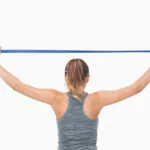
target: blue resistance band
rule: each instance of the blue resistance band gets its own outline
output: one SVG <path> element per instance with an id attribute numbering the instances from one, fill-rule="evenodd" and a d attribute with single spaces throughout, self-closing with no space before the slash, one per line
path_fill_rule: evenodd
<path id="1" fill-rule="evenodd" d="M 16 49 L 11 49 L 13 50 L 9 49 L 4 49 L 6 50 L 1 50 L 1 53 L 150 53 L 150 50 L 41 50 L 43 49 L 39 50 L 37 50 L 31 49 L 33 50 L 29 49 L 21 49 L 23 50 L 19 49 L 18 50 Z"/>

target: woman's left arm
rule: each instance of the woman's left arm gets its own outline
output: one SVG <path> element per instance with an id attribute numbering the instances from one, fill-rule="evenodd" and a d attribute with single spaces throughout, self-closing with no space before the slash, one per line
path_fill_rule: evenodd
<path id="1" fill-rule="evenodd" d="M 23 83 L 14 76 L 0 65 L 0 78 L 5 82 L 14 90 L 24 95 L 36 100 L 52 105 L 54 101 L 54 98 L 57 93 L 57 91 L 53 89 L 46 88 L 44 89 L 33 87 L 29 85 Z"/>

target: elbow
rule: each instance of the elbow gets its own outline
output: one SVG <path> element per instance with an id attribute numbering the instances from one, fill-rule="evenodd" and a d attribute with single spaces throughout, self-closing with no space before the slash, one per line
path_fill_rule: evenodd
<path id="1" fill-rule="evenodd" d="M 140 93 L 142 91 L 140 87 L 139 89 L 139 86 L 136 85 L 138 84 L 134 84 L 133 83 L 132 88 L 134 92 L 132 93 L 136 94 Z"/>
<path id="2" fill-rule="evenodd" d="M 15 84 L 11 86 L 14 91 L 18 91 L 19 87 L 20 87 L 21 83 L 16 83 L 18 84 Z"/>
<path id="3" fill-rule="evenodd" d="M 10 87 L 15 91 L 17 91 L 17 85 L 13 85 L 13 86 Z"/>
<path id="4" fill-rule="evenodd" d="M 137 94 L 141 92 L 143 90 L 137 86 L 135 92 Z"/>

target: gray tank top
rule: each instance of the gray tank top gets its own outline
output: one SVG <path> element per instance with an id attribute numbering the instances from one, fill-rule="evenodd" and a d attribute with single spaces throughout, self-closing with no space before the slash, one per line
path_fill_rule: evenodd
<path id="1" fill-rule="evenodd" d="M 85 93 L 84 98 L 80 101 L 71 96 L 70 92 L 66 92 L 68 96 L 68 107 L 65 113 L 62 117 L 58 119 L 56 117 L 57 122 L 58 136 L 58 145 L 59 145 L 57 150 L 97 150 L 97 132 L 99 120 L 100 119 L 94 120 L 87 117 L 83 110 L 83 105 L 85 101 L 88 94 L 89 93 Z"/>

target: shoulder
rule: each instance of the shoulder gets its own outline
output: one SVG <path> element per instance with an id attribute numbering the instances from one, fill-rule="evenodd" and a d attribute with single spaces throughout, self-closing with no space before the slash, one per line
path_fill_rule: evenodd
<path id="1" fill-rule="evenodd" d="M 68 94 L 65 94 L 68 92 L 62 92 L 58 90 L 54 89 L 51 89 L 52 92 L 54 97 L 64 97 Z M 98 96 L 96 92 L 92 93 L 90 93 L 86 92 L 88 96 L 91 100 L 91 101 L 95 101 L 98 97 Z"/>
<path id="2" fill-rule="evenodd" d="M 54 89 L 51 89 L 51 90 L 53 94 L 53 98 L 56 100 L 53 100 L 57 103 L 59 101 L 63 101 L 63 99 L 67 99 L 68 97 L 66 93 L 67 92 L 62 92 L 58 90 Z M 87 98 L 88 103 L 96 104 L 96 102 L 98 98 L 98 96 L 96 92 L 92 93 L 88 93 Z"/>
<path id="3" fill-rule="evenodd" d="M 66 94 L 62 92 L 55 89 L 51 89 L 51 91 L 53 95 L 54 99 L 55 98 L 59 96 L 60 98 L 60 96 L 64 96 Z"/>

